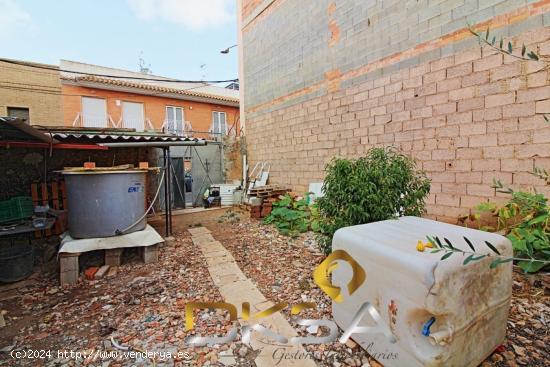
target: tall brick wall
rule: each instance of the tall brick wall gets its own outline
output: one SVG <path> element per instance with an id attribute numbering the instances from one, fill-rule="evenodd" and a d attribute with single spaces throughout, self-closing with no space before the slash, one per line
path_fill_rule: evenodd
<path id="1" fill-rule="evenodd" d="M 467 22 L 491 27 L 494 32 L 517 45 L 525 44 L 543 55 L 550 55 L 550 5 L 550 1 L 343 1 L 309 1 L 279 0 L 266 7 L 258 18 L 243 23 L 244 53 L 245 105 L 248 153 L 252 161 L 271 161 L 271 181 L 291 185 L 296 191 L 306 191 L 309 183 L 322 181 L 325 164 L 334 156 L 357 157 L 373 146 L 394 145 L 413 156 L 433 181 L 428 202 L 428 216 L 452 222 L 482 201 L 503 199 L 490 186 L 494 177 L 516 187 L 535 187 L 542 192 L 550 193 L 543 183 L 528 173 L 536 166 L 550 168 L 550 127 L 541 114 L 550 112 L 550 89 L 548 72 L 542 63 L 522 61 L 480 48 L 466 28 Z M 400 39 L 394 47 L 385 48 L 393 39 Z M 406 28 L 407 37 L 396 35 Z"/>
<path id="2" fill-rule="evenodd" d="M 29 109 L 31 123 L 41 125 L 59 125 L 63 122 L 61 102 L 61 86 L 59 72 L 54 70 L 47 70 L 31 66 L 33 65 L 44 66 L 50 68 L 55 66 L 30 63 L 28 66 L 22 65 L 17 65 L 0 61 L 0 116 L 6 116 L 8 107 L 20 107 Z"/>

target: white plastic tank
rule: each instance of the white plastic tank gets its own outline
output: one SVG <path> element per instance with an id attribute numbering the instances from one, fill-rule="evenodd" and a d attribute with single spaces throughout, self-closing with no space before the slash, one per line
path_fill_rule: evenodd
<path id="1" fill-rule="evenodd" d="M 97 238 L 114 236 L 122 232 L 126 234 L 144 229 L 147 223 L 145 216 L 146 206 L 146 189 L 145 184 L 147 170 L 99 170 L 80 172 L 63 171 L 67 190 L 69 234 L 74 238 Z"/>
<path id="2" fill-rule="evenodd" d="M 503 256 L 512 256 L 511 242 L 503 236 L 416 217 L 403 217 L 397 220 L 390 220 L 344 228 L 337 231 L 333 239 L 333 250 L 344 250 L 362 267 L 366 274 L 365 282 L 350 296 L 343 288 L 344 299 L 341 303 L 333 302 L 333 315 L 336 322 L 343 330 L 347 329 L 358 310 L 366 301 L 371 303 L 396 339 L 395 344 L 383 333 L 357 333 L 350 336 L 385 367 L 446 366 L 460 367 L 467 366 L 477 366 L 504 341 L 512 289 L 512 262 L 504 263 L 493 269 L 489 266 L 494 257 L 463 264 L 465 257 L 456 253 L 446 260 L 439 261 L 444 253 L 431 254 L 429 248 L 424 253 L 416 250 L 418 239 L 427 242 L 426 235 L 449 239 L 456 248 L 471 251 L 464 239 L 469 238 L 480 253 L 493 253 L 484 243 L 489 240 Z M 332 285 L 346 285 L 354 278 L 352 268 L 340 260 L 339 265 L 332 273 Z M 358 326 L 376 326 L 368 314 Z"/>

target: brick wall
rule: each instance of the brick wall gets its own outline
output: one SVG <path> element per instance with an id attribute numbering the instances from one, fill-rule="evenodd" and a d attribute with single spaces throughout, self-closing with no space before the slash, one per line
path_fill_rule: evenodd
<path id="1" fill-rule="evenodd" d="M 250 21 L 243 29 L 245 58 L 244 69 L 248 152 L 252 162 L 267 160 L 272 163 L 271 182 L 291 185 L 296 191 L 306 191 L 309 183 L 321 181 L 325 164 L 334 156 L 357 157 L 373 146 L 394 145 L 418 160 L 418 166 L 427 172 L 432 181 L 431 193 L 428 200 L 428 216 L 447 221 L 454 221 L 481 201 L 503 199 L 490 186 L 494 177 L 516 187 L 535 187 L 546 194 L 550 190 L 528 172 L 536 166 L 550 169 L 550 127 L 541 114 L 550 112 L 550 93 L 549 76 L 542 63 L 521 61 L 480 48 L 464 26 L 471 19 L 517 45 L 524 43 L 544 55 L 550 55 L 550 29 L 543 26 L 549 23 L 550 1 L 486 1 L 407 1 L 399 8 L 390 1 L 318 1 L 326 6 L 313 6 L 310 1 L 279 0 L 263 11 L 262 19 Z M 384 17 L 392 21 L 379 22 L 379 27 L 407 28 L 409 36 L 387 54 L 384 47 L 367 41 L 369 37 L 387 38 L 389 34 L 368 29 Z M 251 62 L 255 54 L 274 44 L 281 55 L 270 61 Z M 321 38 L 324 43 L 294 60 L 288 60 L 288 52 L 294 52 Z M 437 30 L 423 38 L 415 28 L 426 22 Z M 419 21 L 417 25 L 399 21 L 396 14 L 411 16 Z M 304 23 L 303 36 L 294 37 L 288 32 Z M 356 47 L 357 34 L 372 50 Z M 457 9 L 470 12 L 453 19 Z M 295 68 L 286 69 L 286 63 L 295 63 Z M 284 12 L 292 9 L 295 13 L 293 18 Z M 285 28 L 280 32 L 272 30 L 279 26 Z M 284 61 L 277 69 L 278 57 Z"/>
<path id="2" fill-rule="evenodd" d="M 61 97 L 61 85 L 58 71 L 51 71 L 32 67 L 32 65 L 51 67 L 56 66 L 28 63 L 30 66 L 12 64 L 0 61 L 0 116 L 6 116 L 8 107 L 20 107 L 29 109 L 31 123 L 42 125 L 60 125 L 62 120 Z"/>

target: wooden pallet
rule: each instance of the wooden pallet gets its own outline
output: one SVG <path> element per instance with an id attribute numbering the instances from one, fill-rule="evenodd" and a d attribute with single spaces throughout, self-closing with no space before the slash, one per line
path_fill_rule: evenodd
<path id="1" fill-rule="evenodd" d="M 283 195 L 290 191 L 289 189 L 281 187 L 277 185 L 269 185 L 265 186 L 262 186 L 254 188 L 250 190 L 250 196 L 255 196 L 263 198 L 268 198 L 270 197 Z"/>
<path id="2" fill-rule="evenodd" d="M 34 206 L 43 206 L 47 205 L 56 210 L 67 210 L 67 201 L 65 185 L 65 181 L 54 181 L 47 183 L 43 182 L 39 184 L 35 183 L 31 184 L 31 195 Z M 44 231 L 39 230 L 35 231 L 35 237 L 38 238 L 42 237 L 42 231 L 46 237 L 53 235 L 58 235 L 64 232 L 67 227 L 67 215 L 61 215 L 56 221 L 53 229 L 44 230 Z"/>

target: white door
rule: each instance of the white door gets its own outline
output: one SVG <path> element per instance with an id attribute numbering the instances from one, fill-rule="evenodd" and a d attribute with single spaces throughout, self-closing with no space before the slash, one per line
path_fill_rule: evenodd
<path id="1" fill-rule="evenodd" d="M 144 108 L 142 103 L 130 102 L 123 102 L 123 115 L 122 113 L 123 121 L 123 128 L 133 128 L 140 132 L 145 130 Z"/>
<path id="2" fill-rule="evenodd" d="M 107 114 L 106 103 L 105 99 L 88 97 L 82 97 L 82 122 L 84 127 L 97 127 L 101 128 L 108 127 L 107 118 Z"/>

